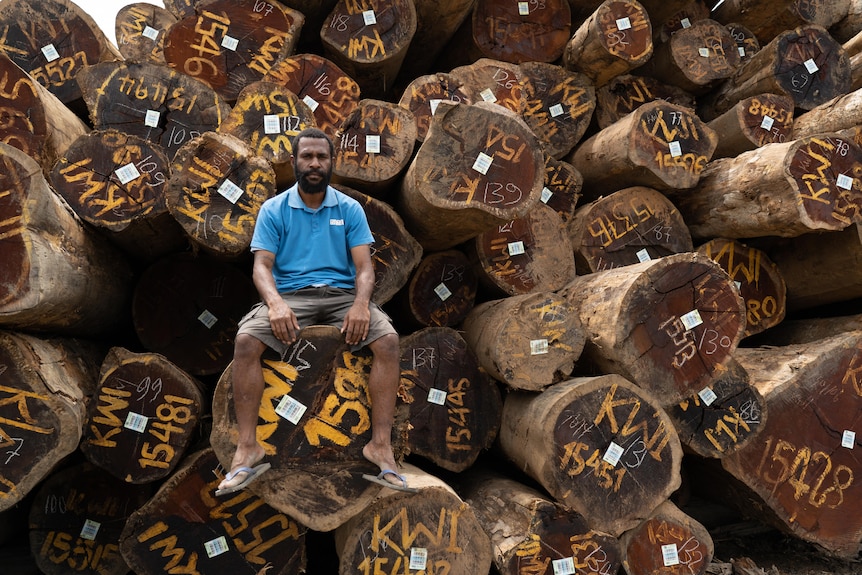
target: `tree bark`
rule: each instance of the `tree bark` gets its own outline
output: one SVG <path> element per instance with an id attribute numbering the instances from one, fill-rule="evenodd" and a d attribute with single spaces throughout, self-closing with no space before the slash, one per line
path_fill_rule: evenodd
<path id="1" fill-rule="evenodd" d="M 835 132 L 856 127 L 862 122 L 862 89 L 858 89 L 849 93 L 839 96 L 804 113 L 794 119 L 792 125 L 792 139 L 799 139 L 822 133 Z"/>
<path id="2" fill-rule="evenodd" d="M 791 136 L 794 124 L 794 102 L 789 96 L 766 93 L 741 100 L 733 108 L 706 124 L 718 134 L 718 145 L 713 155 L 713 159 L 737 156 L 742 153 L 770 143 L 781 143 L 798 137 Z"/>
<path id="3" fill-rule="evenodd" d="M 516 2 L 500 2 L 496 0 L 475 0 L 471 20 L 471 36 L 476 59 L 482 57 L 495 59 L 518 64 L 529 62 L 555 62 L 562 56 L 567 42 L 571 35 L 571 15 L 568 0 L 547 0 L 542 3 L 535 3 L 524 6 Z"/>
<path id="4" fill-rule="evenodd" d="M 604 130 L 642 105 L 657 100 L 663 100 L 680 107 L 694 109 L 694 97 L 677 86 L 666 84 L 647 76 L 636 76 L 628 74 L 623 74 L 612 79 L 606 84 L 596 90 L 596 101 L 595 120 L 599 130 Z"/>
<path id="5" fill-rule="evenodd" d="M 126 60 L 132 60 L 138 62 L 149 62 L 161 65 L 166 65 L 164 54 L 164 42 L 167 30 L 177 22 L 178 18 L 165 8 L 145 2 L 136 2 L 120 9 L 116 14 L 115 35 L 119 51 Z"/>

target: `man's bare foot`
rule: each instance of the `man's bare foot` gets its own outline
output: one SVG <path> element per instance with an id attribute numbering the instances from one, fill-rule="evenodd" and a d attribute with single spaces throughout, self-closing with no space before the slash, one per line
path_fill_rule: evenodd
<path id="1" fill-rule="evenodd" d="M 252 447 L 249 448 L 238 446 L 233 457 L 230 470 L 219 485 L 217 491 L 226 491 L 234 488 L 238 485 L 244 484 L 251 472 L 245 470 L 253 469 L 262 460 L 265 455 L 265 451 L 259 444 L 255 443 Z"/>
<path id="2" fill-rule="evenodd" d="M 379 446 L 370 442 L 363 447 L 363 456 L 370 462 L 378 466 L 381 471 L 392 471 L 397 472 L 398 468 L 391 446 Z M 392 474 L 388 473 L 384 475 L 385 480 L 395 485 L 401 485 L 401 481 Z"/>

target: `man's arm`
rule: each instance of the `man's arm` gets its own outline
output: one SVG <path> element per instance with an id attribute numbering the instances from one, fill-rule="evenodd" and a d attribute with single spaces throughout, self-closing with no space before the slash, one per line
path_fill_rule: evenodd
<path id="1" fill-rule="evenodd" d="M 351 249 L 351 254 L 356 270 L 356 297 L 353 305 L 345 316 L 344 323 L 341 330 L 345 335 L 346 342 L 351 345 L 357 344 L 366 338 L 369 330 L 370 318 L 369 304 L 372 296 L 374 285 L 374 272 L 371 257 L 370 245 L 362 244 Z"/>
<path id="2" fill-rule="evenodd" d="M 281 341 L 287 344 L 293 343 L 296 339 L 299 328 L 297 319 L 293 311 L 283 299 L 278 291 L 272 271 L 275 259 L 275 254 L 265 250 L 256 250 L 254 254 L 253 272 L 252 276 L 254 284 L 263 302 L 267 305 L 270 323 L 274 335 Z"/>

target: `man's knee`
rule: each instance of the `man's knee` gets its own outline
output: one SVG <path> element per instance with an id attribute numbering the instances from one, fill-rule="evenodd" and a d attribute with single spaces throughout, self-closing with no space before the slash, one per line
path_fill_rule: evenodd
<path id="1" fill-rule="evenodd" d="M 369 346 L 375 358 L 393 361 L 399 361 L 399 339 L 397 334 L 387 334 L 372 342 Z"/>
<path id="2" fill-rule="evenodd" d="M 234 362 L 253 361 L 259 361 L 260 358 L 265 348 L 265 344 L 253 336 L 246 334 L 238 334 L 235 339 L 234 346 Z"/>

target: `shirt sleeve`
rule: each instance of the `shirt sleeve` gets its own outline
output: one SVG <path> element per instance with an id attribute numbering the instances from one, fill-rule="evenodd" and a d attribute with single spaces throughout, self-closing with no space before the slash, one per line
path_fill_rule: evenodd
<path id="1" fill-rule="evenodd" d="M 275 207 L 275 202 L 266 201 L 260 208 L 256 221 L 252 239 L 250 245 L 252 252 L 263 250 L 277 253 L 279 244 L 280 232 L 275 223 L 275 219 L 272 214 Z"/>
<path id="2" fill-rule="evenodd" d="M 374 237 L 370 229 L 365 212 L 359 203 L 354 201 L 347 204 L 347 220 L 345 223 L 347 226 L 347 243 L 350 248 L 365 244 L 369 245 L 374 243 Z"/>

